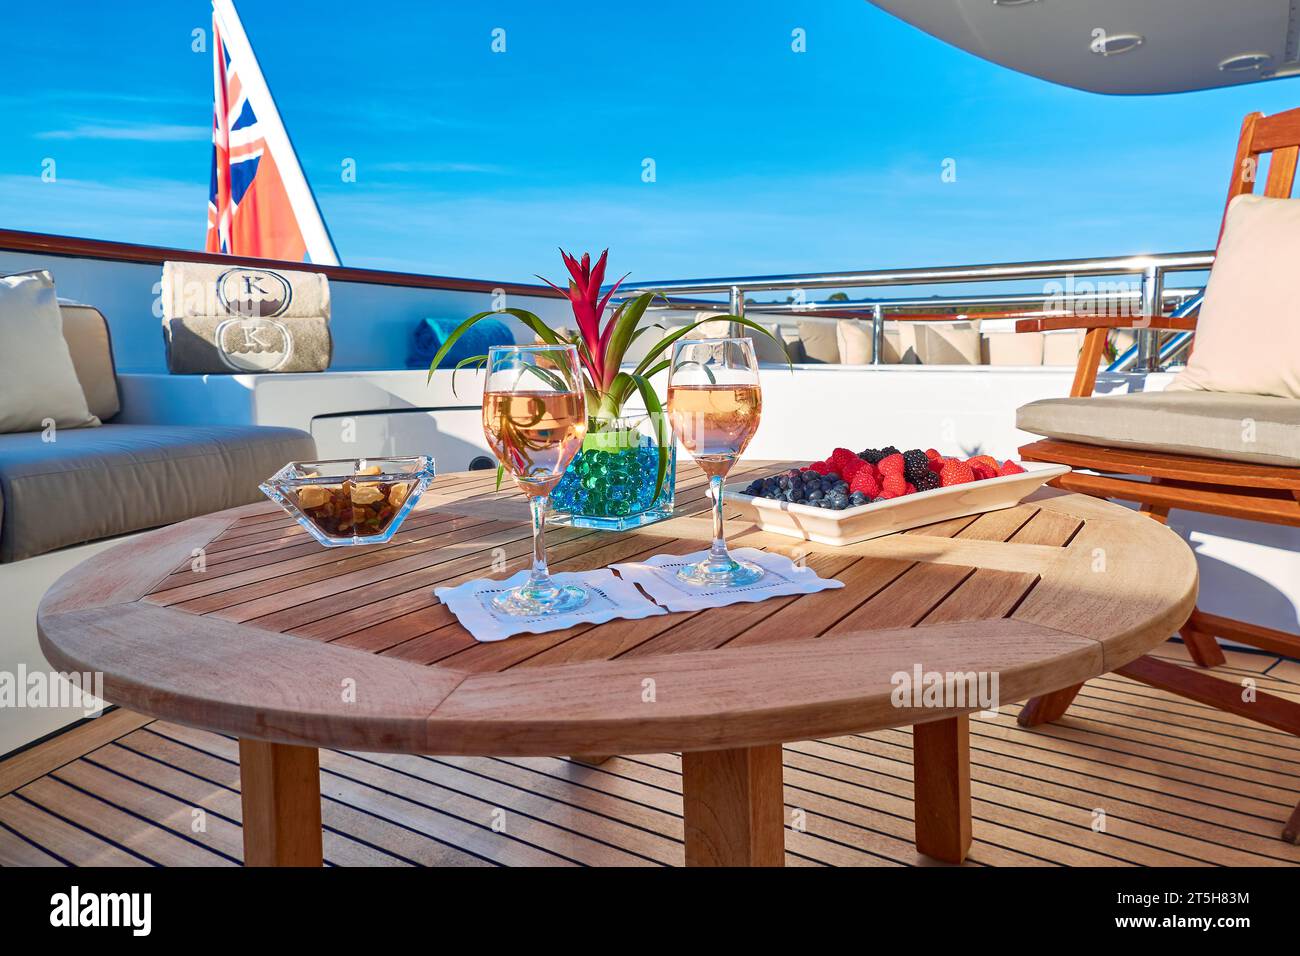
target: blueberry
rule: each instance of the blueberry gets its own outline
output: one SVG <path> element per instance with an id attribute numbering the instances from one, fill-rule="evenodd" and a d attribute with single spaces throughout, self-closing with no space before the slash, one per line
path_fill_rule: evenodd
<path id="1" fill-rule="evenodd" d="M 816 472 L 810 469 L 801 473 L 803 482 L 808 483 L 813 481 L 817 481 L 821 478 Z"/>
<path id="2" fill-rule="evenodd" d="M 830 480 L 833 484 L 842 480 L 841 475 L 837 472 L 832 470 L 826 473 L 822 478 Z"/>

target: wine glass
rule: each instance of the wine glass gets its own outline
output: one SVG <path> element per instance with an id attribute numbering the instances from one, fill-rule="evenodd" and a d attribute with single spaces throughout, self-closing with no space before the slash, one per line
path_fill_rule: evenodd
<path id="1" fill-rule="evenodd" d="M 723 484 L 726 476 L 757 430 L 761 412 L 761 395 L 752 340 L 746 337 L 679 341 L 675 346 L 670 367 L 668 389 L 668 412 L 676 436 L 709 478 L 713 500 L 713 543 L 707 559 L 680 569 L 677 577 L 690 584 L 715 587 L 743 586 L 758 580 L 765 572 L 759 566 L 732 558 L 727 550 L 723 532 Z"/>
<path id="2" fill-rule="evenodd" d="M 557 585 L 548 573 L 543 529 L 549 495 L 582 445 L 587 427 L 585 392 L 576 349 L 572 345 L 491 347 L 488 352 L 482 421 L 487 442 L 529 500 L 533 535 L 533 560 L 530 575 L 524 583 L 493 598 L 494 606 L 505 613 L 530 616 L 559 613 L 579 608 L 590 600 L 586 588 L 574 585 Z"/>

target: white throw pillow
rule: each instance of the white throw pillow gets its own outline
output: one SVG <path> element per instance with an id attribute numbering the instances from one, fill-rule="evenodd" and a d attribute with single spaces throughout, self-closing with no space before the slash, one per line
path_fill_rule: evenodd
<path id="1" fill-rule="evenodd" d="M 1276 396 L 1300 399 L 1300 199 L 1278 199 L 1243 194 L 1229 204 L 1225 227 L 1200 311 L 1189 363 L 1167 388 Z"/>
<path id="2" fill-rule="evenodd" d="M 91 414 L 62 332 L 62 319 L 52 278 L 48 272 L 39 271 L 0 277 L 0 433 L 40 431 L 49 420 L 62 429 L 101 425 L 100 420 Z"/>

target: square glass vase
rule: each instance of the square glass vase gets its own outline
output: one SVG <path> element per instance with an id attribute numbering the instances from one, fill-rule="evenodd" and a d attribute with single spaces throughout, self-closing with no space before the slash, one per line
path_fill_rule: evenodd
<path id="1" fill-rule="evenodd" d="M 327 460 L 289 463 L 260 485 L 260 489 L 287 512 L 322 545 L 329 547 L 381 544 L 390 541 L 435 476 L 434 460 L 428 456 Z"/>
<path id="2" fill-rule="evenodd" d="M 591 421 L 582 447 L 551 494 L 548 522 L 555 525 L 611 530 L 627 530 L 672 517 L 674 506 L 676 449 L 671 434 L 662 436 L 651 415 L 639 415 L 601 422 Z"/>

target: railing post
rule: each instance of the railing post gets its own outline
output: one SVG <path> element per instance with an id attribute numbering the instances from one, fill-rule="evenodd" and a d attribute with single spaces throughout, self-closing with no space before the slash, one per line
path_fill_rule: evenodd
<path id="1" fill-rule="evenodd" d="M 730 290 L 730 303 L 729 305 L 730 313 L 737 316 L 744 316 L 744 310 L 745 306 L 744 297 L 739 287 L 733 285 Z M 734 337 L 738 337 L 742 335 L 743 331 L 743 327 L 734 322 L 730 322 L 729 336 Z"/>
<path id="2" fill-rule="evenodd" d="M 872 365 L 879 365 L 883 363 L 882 357 L 884 338 L 884 306 L 877 302 L 872 308 L 872 336 L 873 340 Z"/>
<path id="3" fill-rule="evenodd" d="M 1145 267 L 1142 278 L 1140 309 L 1143 320 L 1149 320 L 1163 314 L 1163 270 L 1155 264 Z M 1136 367 L 1143 371 L 1158 371 L 1160 362 L 1158 341 L 1159 331 L 1145 326 L 1137 331 L 1137 344 L 1138 350 Z"/>

